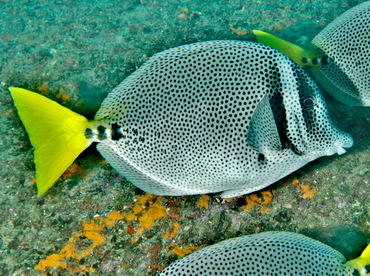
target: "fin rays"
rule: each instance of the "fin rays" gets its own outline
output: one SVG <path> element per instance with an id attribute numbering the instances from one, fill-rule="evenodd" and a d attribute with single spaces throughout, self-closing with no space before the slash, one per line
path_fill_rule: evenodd
<path id="1" fill-rule="evenodd" d="M 84 129 L 90 124 L 86 118 L 39 94 L 20 88 L 11 87 L 9 89 L 13 98 L 20 117 L 29 135 L 30 141 L 35 149 L 34 154 L 35 158 L 38 193 L 39 196 L 46 192 L 61 175 L 73 162 L 83 150 L 87 148 L 91 143 L 84 137 Z"/>

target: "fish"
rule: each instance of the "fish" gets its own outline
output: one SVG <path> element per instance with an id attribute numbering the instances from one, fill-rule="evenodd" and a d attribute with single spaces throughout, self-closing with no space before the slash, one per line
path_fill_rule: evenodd
<path id="1" fill-rule="evenodd" d="M 317 85 L 302 68 L 285 55 L 269 46 L 249 41 L 217 40 L 194 43 L 172 48 L 154 55 L 108 94 L 92 121 L 37 93 L 14 87 L 9 88 L 19 115 L 27 131 L 34 150 L 38 196 L 45 193 L 83 150 L 96 141 L 97 149 L 109 164 L 135 186 L 146 192 L 158 195 L 177 196 L 222 192 L 221 197 L 229 198 L 253 192 L 268 186 L 319 157 L 345 153 L 354 143 L 351 135 L 340 130 L 331 120 L 323 97 Z"/>
<path id="2" fill-rule="evenodd" d="M 257 30 L 254 31 L 258 41 L 271 46 L 286 54 L 302 66 L 307 66 L 317 82 L 335 98 L 339 101 L 350 106 L 370 106 L 370 63 L 368 62 L 370 55 L 370 1 L 365 1 L 343 13 L 316 35 L 312 41 L 316 48 L 312 50 L 307 50 L 270 34 Z"/>
<path id="3" fill-rule="evenodd" d="M 197 275 L 242 275 L 271 276 L 275 275 L 336 276 L 350 276 L 356 270 L 363 276 L 368 275 L 365 268 L 366 265 L 370 264 L 370 245 L 365 248 L 360 257 L 346 262 L 345 258 L 340 252 L 325 244 L 301 234 L 291 232 L 279 231 L 269 231 L 225 240 L 216 244 L 202 248 L 176 261 L 157 274 L 157 276 L 165 276 L 180 275 L 184 276 Z"/>

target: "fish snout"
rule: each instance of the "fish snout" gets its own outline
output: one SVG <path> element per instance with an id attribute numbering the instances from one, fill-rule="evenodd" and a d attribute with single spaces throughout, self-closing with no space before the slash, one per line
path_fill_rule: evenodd
<path id="1" fill-rule="evenodd" d="M 341 137 L 334 142 L 334 148 L 337 150 L 333 153 L 337 153 L 339 155 L 341 155 L 345 153 L 347 151 L 343 148 L 349 148 L 353 146 L 354 141 L 351 135 L 346 133 L 347 134 L 341 135 Z"/>

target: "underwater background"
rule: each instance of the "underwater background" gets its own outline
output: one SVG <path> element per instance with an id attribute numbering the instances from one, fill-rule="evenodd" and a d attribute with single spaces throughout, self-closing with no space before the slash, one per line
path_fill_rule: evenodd
<path id="1" fill-rule="evenodd" d="M 32 147 L 14 106 L 8 90 L 8 86 L 18 86 L 41 93 L 78 112 L 92 118 L 107 94 L 152 55 L 168 48 L 192 42 L 219 39 L 255 40 L 251 30 L 257 29 L 271 33 L 305 48 L 312 48 L 309 41 L 337 16 L 363 1 L 347 1 L 231 0 L 195 1 L 177 0 L 77 1 L 13 1 L 1 0 L 0 14 L 0 209 L 0 275 L 153 275 L 171 262 L 199 248 L 233 237 L 265 231 L 280 230 L 301 233 L 330 245 L 350 259 L 357 257 L 367 244 L 370 236 L 370 196 L 368 192 L 370 180 L 370 109 L 365 107 L 350 107 L 340 103 L 324 92 L 332 119 L 336 125 L 353 136 L 355 143 L 343 156 L 324 157 L 311 163 L 263 191 L 226 201 L 217 194 L 175 197 L 159 197 L 145 193 L 129 183 L 105 162 L 93 146 L 82 154 L 45 195 L 37 197 Z"/>

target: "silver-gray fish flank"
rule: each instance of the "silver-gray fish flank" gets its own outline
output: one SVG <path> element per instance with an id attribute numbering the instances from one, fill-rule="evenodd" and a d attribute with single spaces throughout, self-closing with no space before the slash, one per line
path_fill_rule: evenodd
<path id="1" fill-rule="evenodd" d="M 367 1 L 354 7 L 339 16 L 314 38 L 312 42 L 315 45 L 323 52 L 324 56 L 328 57 L 320 66 L 311 68 L 313 75 L 318 82 L 339 101 L 352 106 L 370 106 L 370 28 L 370 1 Z"/>
<path id="2" fill-rule="evenodd" d="M 203 248 L 189 255 L 178 260 L 160 272 L 158 276 L 198 276 L 205 275 L 209 276 L 222 275 L 244 275 L 267 276 L 287 275 L 294 276 L 300 275 L 311 276 L 347 276 L 352 275 L 351 270 L 343 265 L 345 259 L 342 254 L 329 246 L 300 234 L 285 232 L 265 232 L 226 240 L 217 244 Z"/>
<path id="3" fill-rule="evenodd" d="M 344 147 L 352 147 L 352 136 L 339 130 L 330 119 L 323 97 L 316 83 L 296 64 L 286 56 L 274 49 L 258 43 L 237 41 L 208 41 L 173 48 L 155 55 L 111 92 L 104 101 L 95 118 L 102 121 L 110 132 L 108 138 L 98 144 L 98 150 L 110 164 L 136 186 L 147 192 L 159 195 L 184 195 L 223 192 L 222 197 L 226 198 L 246 194 L 264 188 L 321 156 L 345 153 Z"/>

